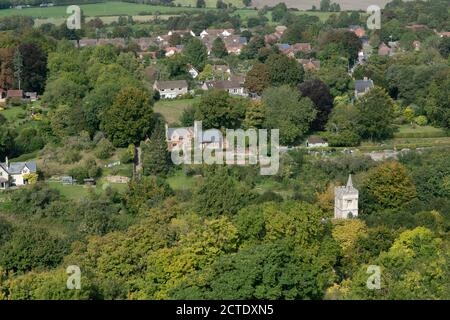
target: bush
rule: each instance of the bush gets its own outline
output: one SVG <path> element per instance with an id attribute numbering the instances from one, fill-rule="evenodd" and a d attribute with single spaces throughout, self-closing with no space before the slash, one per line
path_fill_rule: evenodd
<path id="1" fill-rule="evenodd" d="M 121 152 L 119 156 L 119 159 L 122 164 L 131 163 L 134 159 L 135 156 L 134 151 L 134 145 L 130 144 L 127 149 Z"/>
<path id="2" fill-rule="evenodd" d="M 111 142 L 108 139 L 104 138 L 102 139 L 101 139 L 97 145 L 95 152 L 95 156 L 100 159 L 107 159 L 111 157 L 115 149 Z"/>

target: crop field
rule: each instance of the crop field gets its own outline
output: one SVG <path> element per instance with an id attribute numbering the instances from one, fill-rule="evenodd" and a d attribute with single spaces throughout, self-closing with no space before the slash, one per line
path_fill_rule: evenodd
<path id="1" fill-rule="evenodd" d="M 207 9 L 202 9 L 183 7 L 175 7 L 151 5 L 120 2 L 119 1 L 115 1 L 111 2 L 80 5 L 81 8 L 85 16 L 107 16 L 130 15 L 152 15 L 158 12 L 160 14 L 178 14 L 184 12 L 196 12 Z M 40 8 L 8 9 L 0 10 L 0 16 L 6 16 L 19 15 L 30 16 L 36 18 L 59 18 L 69 16 L 66 12 L 67 6 L 54 6 L 56 7 Z"/>

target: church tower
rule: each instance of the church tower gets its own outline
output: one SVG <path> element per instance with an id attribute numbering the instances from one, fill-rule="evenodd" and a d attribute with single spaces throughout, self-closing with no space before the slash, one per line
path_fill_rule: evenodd
<path id="1" fill-rule="evenodd" d="M 353 187 L 352 178 L 350 174 L 349 176 L 348 181 L 346 186 L 340 186 L 335 188 L 335 200 L 334 219 L 346 219 L 352 217 L 358 217 L 358 202 L 359 194 L 358 190 Z"/>

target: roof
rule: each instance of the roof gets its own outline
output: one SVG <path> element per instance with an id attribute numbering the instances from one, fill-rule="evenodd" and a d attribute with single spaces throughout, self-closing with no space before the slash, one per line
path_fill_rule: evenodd
<path id="1" fill-rule="evenodd" d="M 37 171 L 37 167 L 36 162 L 32 161 L 28 162 L 11 162 L 9 163 L 9 167 L 4 163 L 0 163 L 0 166 L 10 174 L 20 174 L 24 167 L 26 166 L 31 172 L 35 172 Z"/>
<path id="2" fill-rule="evenodd" d="M 10 98 L 22 98 L 23 96 L 23 90 L 8 90 L 7 93 L 7 97 Z"/>
<path id="3" fill-rule="evenodd" d="M 208 89 L 218 89 L 225 90 L 237 88 L 241 88 L 242 86 L 240 82 L 235 80 L 218 80 L 214 81 L 206 81 L 205 84 L 206 85 Z"/>
<path id="4" fill-rule="evenodd" d="M 364 80 L 356 80 L 355 83 L 355 89 L 358 93 L 362 93 L 366 92 L 366 90 L 370 88 L 374 85 L 372 80 L 371 79 L 368 79 Z"/>
<path id="5" fill-rule="evenodd" d="M 278 44 L 277 47 L 278 45 L 279 49 L 289 49 L 290 47 L 290 45 L 288 44 Z"/>
<path id="6" fill-rule="evenodd" d="M 320 137 L 318 136 L 310 136 L 307 140 L 308 143 L 311 144 L 322 144 L 326 143 L 326 141 Z"/>
<path id="7" fill-rule="evenodd" d="M 194 131 L 194 127 L 181 127 L 177 128 L 167 128 L 166 136 L 168 140 L 171 140 L 173 135 L 177 132 L 178 134 L 186 132 L 189 134 L 187 135 L 193 135 Z"/>
<path id="8" fill-rule="evenodd" d="M 183 88 L 188 87 L 188 84 L 186 80 L 174 80 L 170 81 L 156 81 L 155 84 L 156 88 L 159 89 L 166 89 Z"/>
<path id="9" fill-rule="evenodd" d="M 351 176 L 350 174 L 346 186 L 340 186 L 335 188 L 335 193 L 337 197 L 341 197 L 344 195 L 358 195 L 358 191 L 355 187 L 354 189 Z"/>

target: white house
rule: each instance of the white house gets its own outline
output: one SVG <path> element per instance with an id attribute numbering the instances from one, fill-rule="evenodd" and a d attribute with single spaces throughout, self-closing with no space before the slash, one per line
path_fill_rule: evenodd
<path id="1" fill-rule="evenodd" d="M 335 198 L 334 219 L 346 219 L 352 217 L 358 217 L 358 203 L 359 193 L 357 189 L 353 187 L 351 175 L 350 175 L 346 186 L 340 186 L 335 188 Z"/>
<path id="2" fill-rule="evenodd" d="M 36 163 L 32 161 L 30 162 L 14 162 L 10 163 L 7 157 L 4 163 L 0 163 L 0 189 L 6 190 L 10 187 L 15 186 L 20 186 L 27 185 L 28 181 L 25 175 L 32 173 L 37 173 L 37 168 Z"/>
<path id="3" fill-rule="evenodd" d="M 207 81 L 203 84 L 202 89 L 205 90 L 218 89 L 227 91 L 230 95 L 245 96 L 243 97 L 248 96 L 248 95 L 244 88 L 242 83 L 236 79 L 232 79 L 230 80 L 223 80 Z"/>
<path id="4" fill-rule="evenodd" d="M 160 81 L 156 80 L 153 86 L 154 90 L 158 91 L 160 95 L 161 98 L 166 99 L 173 99 L 188 92 L 188 84 L 186 80 L 163 81 Z"/>
<path id="5" fill-rule="evenodd" d="M 320 137 L 318 136 L 310 136 L 306 141 L 306 147 L 310 148 L 323 147 L 328 147 L 328 143 Z"/>

